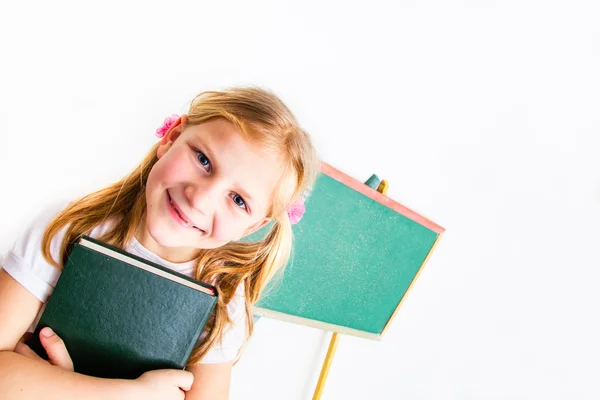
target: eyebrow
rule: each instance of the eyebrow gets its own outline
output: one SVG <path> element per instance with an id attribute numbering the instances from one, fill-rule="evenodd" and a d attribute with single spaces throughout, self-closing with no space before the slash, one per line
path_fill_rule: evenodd
<path id="1" fill-rule="evenodd" d="M 198 136 L 194 136 L 193 142 L 197 145 L 202 145 L 202 151 L 206 153 L 206 155 L 209 159 L 214 168 L 218 168 L 218 161 L 217 163 L 212 150 L 205 140 L 203 140 Z M 260 203 L 253 198 L 240 184 L 239 182 L 234 182 L 235 191 L 239 192 L 244 197 L 245 201 L 248 201 L 256 205 Z M 195 147 L 201 147 L 197 146 Z"/>

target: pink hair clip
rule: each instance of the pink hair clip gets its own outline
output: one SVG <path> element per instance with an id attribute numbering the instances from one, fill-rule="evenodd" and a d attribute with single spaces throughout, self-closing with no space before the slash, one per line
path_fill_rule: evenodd
<path id="1" fill-rule="evenodd" d="M 180 115 L 174 114 L 165 119 L 163 125 L 159 128 L 156 131 L 156 136 L 160 138 L 162 138 L 164 135 L 173 124 L 178 120 L 179 116 Z"/>
<path id="2" fill-rule="evenodd" d="M 306 209 L 306 206 L 301 196 L 300 198 L 288 206 L 286 210 L 291 223 L 292 224 L 297 224 L 301 220 Z"/>

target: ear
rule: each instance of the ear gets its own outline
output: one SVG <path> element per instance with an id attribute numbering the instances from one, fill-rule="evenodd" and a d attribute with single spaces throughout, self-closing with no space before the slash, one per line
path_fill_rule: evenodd
<path id="1" fill-rule="evenodd" d="M 157 157 L 160 159 L 167 151 L 175 141 L 181 134 L 185 128 L 187 124 L 188 120 L 188 116 L 184 114 L 180 116 L 177 120 L 168 130 L 162 138 L 160 142 L 159 146 L 157 150 Z"/>
<path id="2" fill-rule="evenodd" d="M 255 232 L 266 225 L 273 220 L 271 219 L 273 218 L 268 218 L 266 217 L 261 220 L 260 220 L 246 229 L 242 237 L 248 236 L 249 235 Z"/>

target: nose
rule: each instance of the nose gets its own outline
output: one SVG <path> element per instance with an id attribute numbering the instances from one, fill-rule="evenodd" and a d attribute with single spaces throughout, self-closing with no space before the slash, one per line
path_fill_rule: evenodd
<path id="1" fill-rule="evenodd" d="M 185 187 L 184 193 L 189 202 L 190 206 L 198 213 L 208 217 L 214 214 L 217 206 L 219 185 L 209 182 L 203 182 L 199 184 L 190 184 Z"/>

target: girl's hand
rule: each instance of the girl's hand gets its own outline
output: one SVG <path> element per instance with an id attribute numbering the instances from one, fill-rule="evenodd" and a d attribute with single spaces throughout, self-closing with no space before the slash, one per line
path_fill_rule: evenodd
<path id="1" fill-rule="evenodd" d="M 65 342 L 48 327 L 44 327 L 40 332 L 40 341 L 43 347 L 47 352 L 49 360 L 45 360 L 42 358 L 23 342 L 19 341 L 15 348 L 15 352 L 36 360 L 50 364 L 69 371 L 74 371 L 73 363 L 64 343 Z"/>
<path id="2" fill-rule="evenodd" d="M 191 372 L 183 370 L 167 369 L 150 371 L 145 373 L 135 380 L 139 394 L 136 398 L 147 400 L 181 400 L 185 399 L 185 391 L 190 391 L 194 377 Z"/>
<path id="3" fill-rule="evenodd" d="M 164 369 L 146 372 L 133 381 L 136 387 L 136 391 L 139 395 L 135 398 L 146 400 L 181 400 L 185 399 L 185 392 L 190 390 L 194 379 L 193 375 L 190 371 L 171 369 Z M 40 331 L 40 340 L 42 345 L 48 354 L 49 360 L 45 360 L 39 356 L 28 346 L 20 340 L 15 348 L 15 352 L 39 361 L 51 364 L 66 370 L 70 371 L 74 370 L 71 358 L 62 339 L 60 339 L 50 328 L 46 327 Z M 43 334 L 49 334 L 48 338 Z"/>

